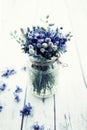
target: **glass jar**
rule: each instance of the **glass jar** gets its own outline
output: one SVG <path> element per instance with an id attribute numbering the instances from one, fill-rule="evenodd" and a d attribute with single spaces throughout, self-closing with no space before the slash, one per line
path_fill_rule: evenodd
<path id="1" fill-rule="evenodd" d="M 54 93 L 55 95 L 56 89 L 58 78 L 59 66 L 57 62 L 57 58 L 53 58 L 50 60 L 39 60 L 36 58 L 30 58 L 29 67 L 29 77 L 31 84 L 31 90 L 33 94 L 34 95 L 41 98 L 47 98 L 53 95 Z"/>

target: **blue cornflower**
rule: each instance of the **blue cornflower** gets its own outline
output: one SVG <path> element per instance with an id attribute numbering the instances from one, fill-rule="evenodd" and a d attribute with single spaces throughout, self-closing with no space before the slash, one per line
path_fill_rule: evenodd
<path id="1" fill-rule="evenodd" d="M 13 69 L 8 69 L 0 76 L 8 78 L 10 76 L 15 74 L 17 72 Z"/>
<path id="2" fill-rule="evenodd" d="M 29 105 L 25 105 L 23 109 L 23 110 L 20 111 L 21 114 L 27 116 L 32 115 L 32 107 L 30 103 L 27 104 Z"/>
<path id="3" fill-rule="evenodd" d="M 15 100 L 16 102 L 20 102 L 20 99 L 18 95 L 15 95 Z"/>
<path id="4" fill-rule="evenodd" d="M 66 38 L 62 38 L 61 40 L 60 38 L 60 43 L 62 44 L 66 44 L 64 43 L 68 40 Z"/>
<path id="5" fill-rule="evenodd" d="M 18 85 L 15 91 L 15 93 L 19 93 L 23 91 L 22 90 Z"/>
<path id="6" fill-rule="evenodd" d="M 67 51 L 66 48 L 68 47 L 65 45 L 60 44 L 59 48 L 61 53 L 63 53 Z"/>
<path id="7" fill-rule="evenodd" d="M 3 107 L 4 106 L 0 105 L 0 113 L 2 111 Z"/>
<path id="8" fill-rule="evenodd" d="M 16 102 L 20 102 L 20 98 L 18 94 L 18 93 L 22 92 L 22 90 L 18 85 L 14 93 L 15 98 L 14 98 Z"/>
<path id="9" fill-rule="evenodd" d="M 44 130 L 44 125 L 40 126 L 37 122 L 35 123 L 34 124 L 32 127 L 33 130 Z"/>
<path id="10" fill-rule="evenodd" d="M 6 85 L 7 84 L 3 83 L 1 84 L 0 85 L 0 91 L 4 91 L 6 89 Z"/>

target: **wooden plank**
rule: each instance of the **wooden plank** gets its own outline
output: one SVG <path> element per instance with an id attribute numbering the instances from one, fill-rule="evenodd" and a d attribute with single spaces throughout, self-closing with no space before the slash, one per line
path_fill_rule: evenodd
<path id="1" fill-rule="evenodd" d="M 53 111 L 54 115 L 54 130 L 58 129 L 56 127 L 56 105 L 55 94 L 53 96 L 53 101 L 54 105 L 53 103 L 54 109 L 54 113 Z"/>
<path id="2" fill-rule="evenodd" d="M 86 115 L 87 104 L 85 100 L 87 97 L 87 95 L 84 81 L 80 64 L 81 61 L 81 64 L 83 60 L 82 59 L 79 63 L 79 59 L 76 50 L 77 52 L 76 48 L 75 43 L 76 45 L 75 39 L 73 39 L 70 44 L 71 44 L 68 49 L 68 51 L 64 58 L 65 58 L 66 62 L 68 63 L 68 67 L 63 69 L 61 67 L 60 70 L 59 83 L 58 87 L 58 91 L 56 96 L 57 116 L 57 122 L 58 120 L 57 127 L 61 130 L 85 130 L 87 129 L 86 120 Z M 67 13 L 67 8 L 66 3 L 64 8 L 63 9 L 65 13 L 66 11 L 66 15 L 69 13 L 72 8 L 72 2 L 70 1 L 68 1 L 69 3 L 70 10 L 69 9 Z M 78 16 L 76 20 L 75 20 L 75 13 L 72 12 L 75 10 L 72 10 L 71 18 L 73 18 L 74 17 L 73 21 L 74 21 L 74 23 L 75 25 L 78 21 Z M 73 7 L 76 7 L 77 9 L 76 2 L 76 1 L 73 2 Z M 67 24 L 69 22 L 70 18 L 70 16 L 67 20 Z M 80 45 L 82 45 L 81 41 L 78 40 Z M 83 115 L 84 118 L 82 119 L 81 115 Z M 80 54 L 82 54 L 81 52 L 80 50 Z M 73 22 L 72 23 L 73 26 Z M 75 31 L 77 31 L 76 29 Z M 75 32 L 74 34 L 76 34 Z M 78 11 L 79 13 L 79 10 Z M 72 29 L 72 26 L 71 27 Z M 83 71 L 84 73 L 84 70 Z"/>
<path id="3" fill-rule="evenodd" d="M 61 68 L 60 71 L 59 79 L 58 90 L 56 97 L 56 101 L 57 119 L 58 123 L 57 123 L 59 128 L 61 129 L 65 129 L 74 130 L 74 129 L 78 130 L 82 128 L 85 130 L 85 126 L 84 129 L 79 122 L 79 120 L 81 121 L 80 115 L 85 113 L 84 112 L 83 110 L 86 110 L 87 106 L 87 104 L 84 100 L 87 96 L 86 91 L 84 87 L 84 83 L 82 78 L 80 69 L 77 56 L 76 55 L 75 50 L 72 44 L 72 50 L 70 52 L 69 51 L 67 56 L 68 60 L 68 67 L 66 68 Z M 72 56 L 69 56 L 69 53 L 72 53 Z M 85 121 L 80 122 L 82 123 Z"/>
<path id="4" fill-rule="evenodd" d="M 79 0 L 81 1 L 77 0 L 75 2 L 75 0 L 71 2 L 68 0 L 67 0 L 65 4 L 67 8 L 68 14 L 70 21 L 71 26 L 73 30 L 74 38 L 74 44 L 76 49 L 76 53 L 77 53 L 80 66 L 82 73 L 83 78 L 86 88 L 87 86 L 87 63 L 86 56 L 85 56 L 87 52 L 86 50 L 87 46 L 86 42 L 87 43 L 86 35 L 87 33 L 87 19 L 86 14 L 87 12 L 85 6 L 87 3 L 87 1 L 83 0 L 85 1 Z"/>

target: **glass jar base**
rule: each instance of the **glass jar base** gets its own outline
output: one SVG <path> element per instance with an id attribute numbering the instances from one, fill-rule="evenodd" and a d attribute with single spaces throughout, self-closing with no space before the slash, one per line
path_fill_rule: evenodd
<path id="1" fill-rule="evenodd" d="M 32 89 L 31 92 L 32 90 L 32 95 L 33 95 L 38 98 L 43 98 L 41 99 L 45 98 L 49 98 L 53 96 L 56 92 L 56 90 L 52 89 L 51 91 L 47 93 L 48 92 L 44 93 L 40 93 L 40 94 L 35 91 Z"/>

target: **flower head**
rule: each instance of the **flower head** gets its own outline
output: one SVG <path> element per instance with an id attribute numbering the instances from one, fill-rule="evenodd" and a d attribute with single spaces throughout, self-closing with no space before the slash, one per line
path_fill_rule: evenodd
<path id="1" fill-rule="evenodd" d="M 46 43 L 42 43 L 42 47 L 45 48 L 49 47 L 48 46 L 48 44 Z"/>
<path id="2" fill-rule="evenodd" d="M 32 107 L 30 103 L 27 104 L 29 105 L 25 105 L 23 109 L 23 110 L 20 111 L 21 114 L 27 116 L 32 115 Z"/>
<path id="3" fill-rule="evenodd" d="M 41 125 L 41 126 L 37 123 L 39 122 L 35 122 L 32 127 L 33 130 L 45 130 L 44 125 Z"/>

